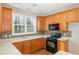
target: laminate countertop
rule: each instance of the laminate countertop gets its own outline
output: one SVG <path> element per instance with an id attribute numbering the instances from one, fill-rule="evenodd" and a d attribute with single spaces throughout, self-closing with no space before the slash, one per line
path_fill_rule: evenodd
<path id="1" fill-rule="evenodd" d="M 46 38 L 48 36 L 46 35 L 36 35 L 32 36 L 29 36 L 17 38 L 12 38 L 0 40 L 0 55 L 21 55 L 21 52 L 20 54 L 19 50 L 11 43 L 18 42 L 26 40 L 30 40 L 38 38 Z"/>
<path id="2" fill-rule="evenodd" d="M 11 42 L 7 41 L 0 41 L 0 55 L 21 55 L 21 54 L 17 49 Z"/>
<path id="3" fill-rule="evenodd" d="M 54 54 L 55 55 L 74 55 L 68 52 L 62 51 L 61 50 Z"/>
<path id="4" fill-rule="evenodd" d="M 72 39 L 69 37 L 62 37 L 56 40 L 62 41 L 66 41 Z"/>

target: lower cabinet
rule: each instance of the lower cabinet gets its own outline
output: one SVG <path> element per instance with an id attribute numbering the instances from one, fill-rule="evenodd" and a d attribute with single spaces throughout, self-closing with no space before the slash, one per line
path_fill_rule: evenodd
<path id="1" fill-rule="evenodd" d="M 39 38 L 40 40 L 40 45 L 41 49 L 46 48 L 46 42 L 45 38 Z"/>
<path id="2" fill-rule="evenodd" d="M 58 39 L 57 46 L 58 52 L 60 50 L 68 52 L 69 48 L 68 47 L 69 43 L 68 45 L 68 40 L 64 41 L 59 41 Z"/>
<path id="3" fill-rule="evenodd" d="M 22 48 L 23 46 L 23 42 L 15 42 L 17 43 L 13 43 L 16 48 L 22 53 L 23 52 Z"/>
<path id="4" fill-rule="evenodd" d="M 31 52 L 31 41 L 29 40 L 23 42 L 22 51 L 23 49 L 22 53 L 25 54 L 30 54 Z"/>
<path id="5" fill-rule="evenodd" d="M 32 40 L 32 53 L 37 51 L 41 49 L 40 44 L 40 40 L 39 39 L 36 39 Z"/>
<path id="6" fill-rule="evenodd" d="M 45 44 L 46 40 L 43 38 L 36 38 L 38 39 L 28 40 L 20 42 L 13 43 L 18 50 L 23 54 L 30 54 L 35 52 L 46 47 L 46 42 Z"/>

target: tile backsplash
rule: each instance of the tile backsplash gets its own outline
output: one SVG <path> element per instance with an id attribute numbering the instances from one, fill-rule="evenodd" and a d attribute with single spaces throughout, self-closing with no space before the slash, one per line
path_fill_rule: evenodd
<path id="1" fill-rule="evenodd" d="M 62 32 L 62 37 L 71 37 L 71 31 L 66 31 L 68 32 Z"/>
<path id="2" fill-rule="evenodd" d="M 4 39 L 9 38 L 13 35 L 9 32 L 4 32 L 6 33 L 2 33 L 0 36 L 0 39 Z"/>

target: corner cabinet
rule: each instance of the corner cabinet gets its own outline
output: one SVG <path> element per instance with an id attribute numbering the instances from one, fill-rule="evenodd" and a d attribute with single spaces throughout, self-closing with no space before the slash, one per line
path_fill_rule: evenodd
<path id="1" fill-rule="evenodd" d="M 22 53 L 23 53 L 22 46 L 23 46 L 23 42 L 17 42 L 12 44 L 21 52 Z"/>
<path id="2" fill-rule="evenodd" d="M 7 8 L 3 7 L 2 8 L 2 19 L 3 17 L 2 24 L 2 31 L 3 33 L 8 32 L 12 33 L 12 9 Z"/>
<path id="3" fill-rule="evenodd" d="M 39 16 L 37 16 L 37 30 L 40 31 L 46 31 L 46 22 L 45 17 Z"/>

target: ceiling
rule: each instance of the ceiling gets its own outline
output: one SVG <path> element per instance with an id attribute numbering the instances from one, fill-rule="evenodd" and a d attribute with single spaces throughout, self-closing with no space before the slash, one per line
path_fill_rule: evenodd
<path id="1" fill-rule="evenodd" d="M 79 5 L 78 3 L 4 3 L 4 5 L 8 5 L 8 6 L 22 9 L 28 12 L 29 12 L 39 15 L 47 15 L 51 14 L 62 11 L 66 9 L 75 8 L 73 7 L 78 7 Z"/>

